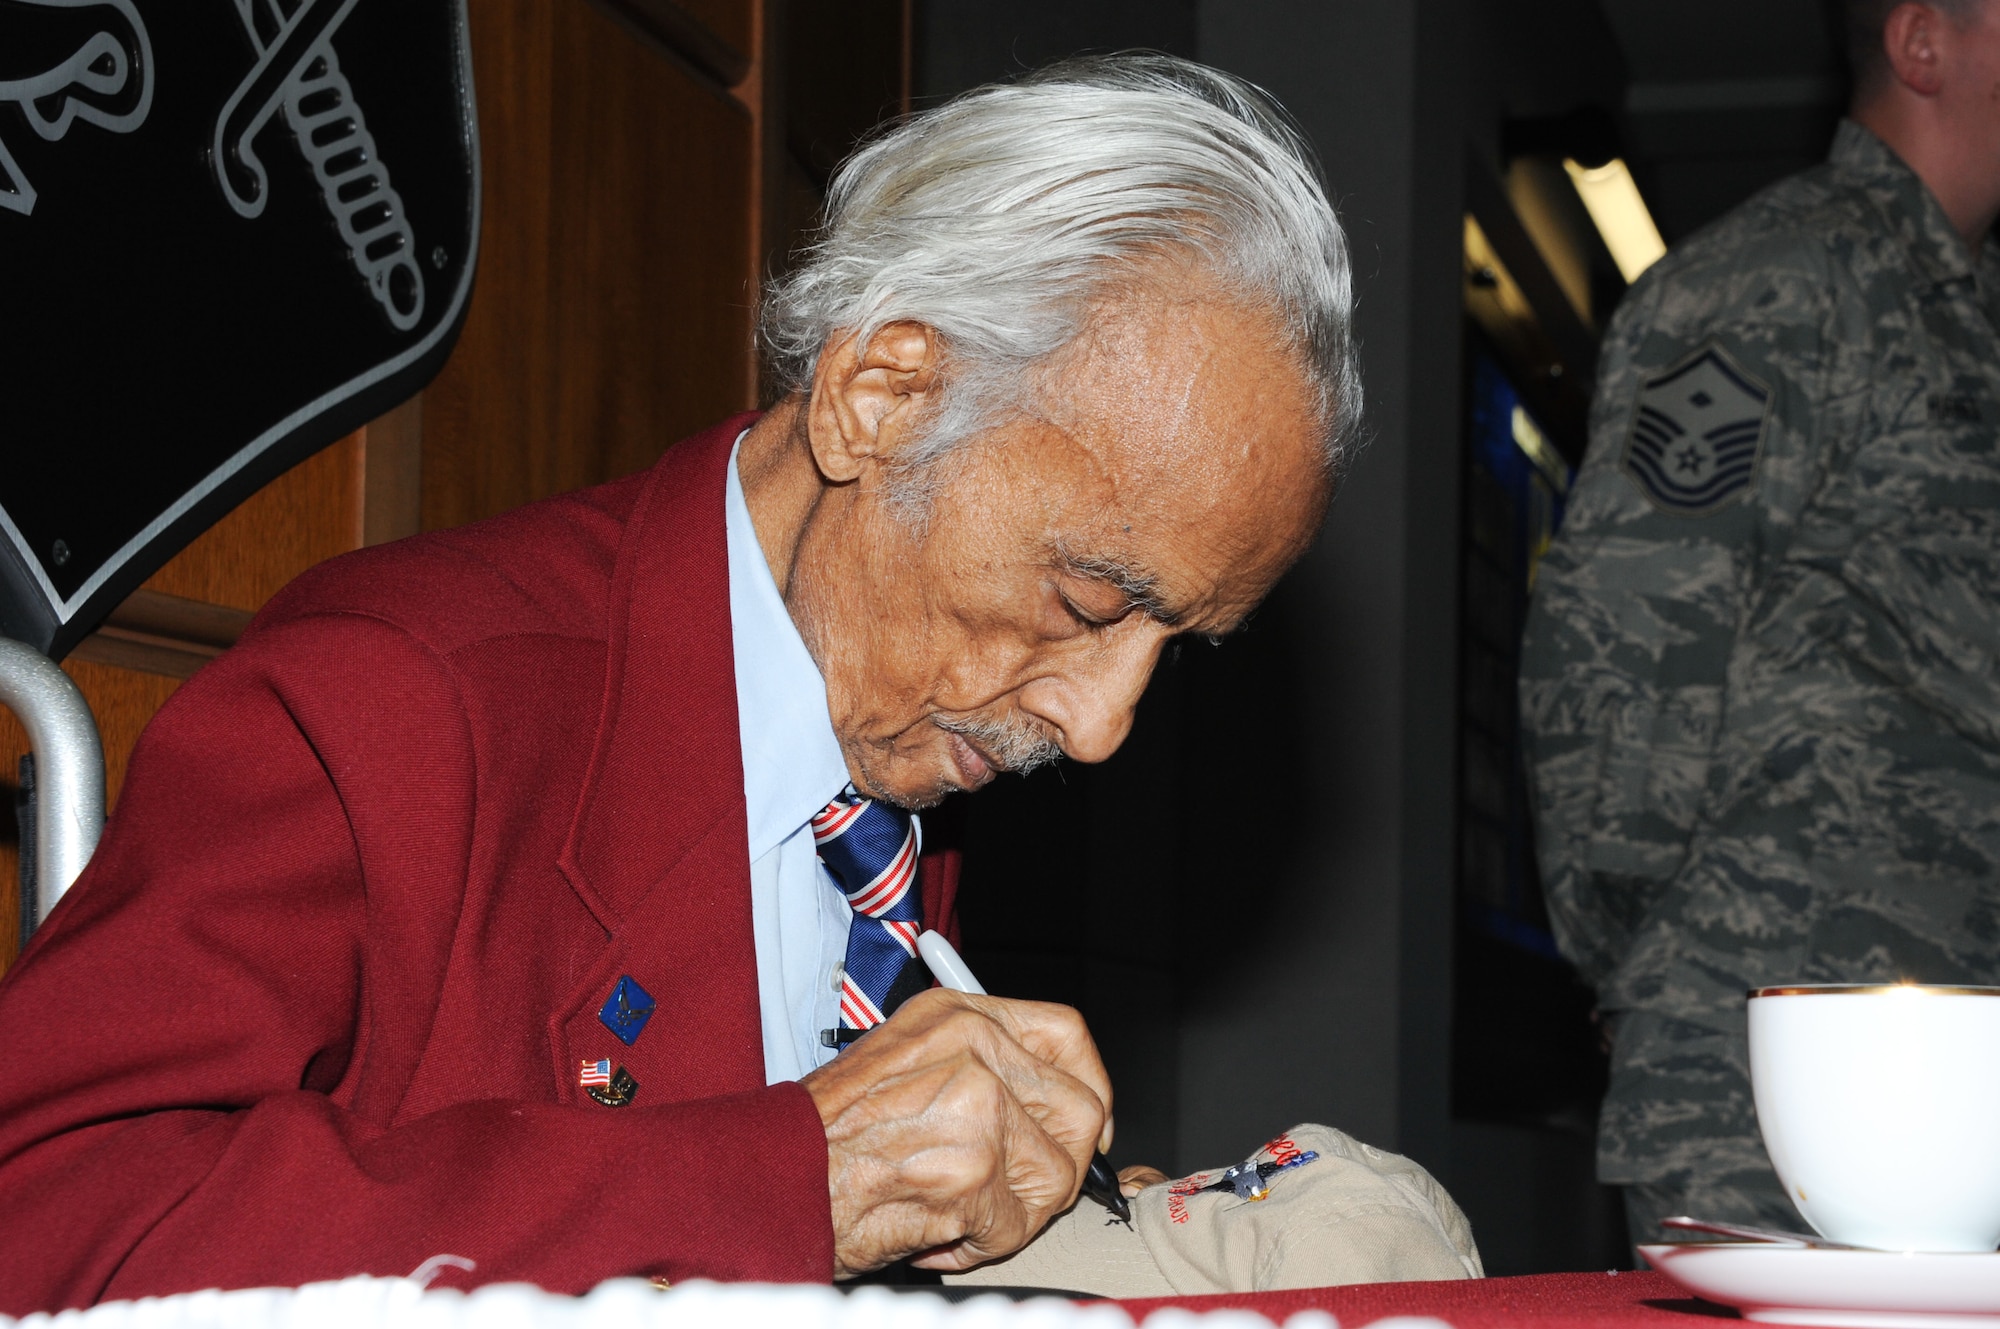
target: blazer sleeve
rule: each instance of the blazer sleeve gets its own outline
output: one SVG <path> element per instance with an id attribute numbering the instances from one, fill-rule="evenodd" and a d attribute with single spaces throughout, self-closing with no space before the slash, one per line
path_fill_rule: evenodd
<path id="1" fill-rule="evenodd" d="M 330 616 L 266 629 L 188 682 L 141 738 L 116 815 L 95 859 L 0 986 L 0 1312 L 22 1314 L 130 1296 L 214 1287 L 289 1285 L 359 1273 L 405 1275 L 438 1253 L 475 1260 L 471 1282 L 522 1280 L 574 1292 L 616 1275 L 825 1282 L 834 1265 L 823 1130 L 807 1092 L 792 1083 L 719 1098 L 588 1113 L 550 1101 L 474 1100 L 405 1120 L 394 1110 L 422 1051 L 385 1046 L 383 1002 L 423 1002 L 442 986 L 476 801 L 470 737 L 446 662 L 386 623 Z M 403 861 L 394 891 L 362 867 L 366 852 Z M 363 692 L 392 714 L 393 724 L 353 724 Z M 360 797 L 358 791 L 391 779 L 401 798 Z"/>

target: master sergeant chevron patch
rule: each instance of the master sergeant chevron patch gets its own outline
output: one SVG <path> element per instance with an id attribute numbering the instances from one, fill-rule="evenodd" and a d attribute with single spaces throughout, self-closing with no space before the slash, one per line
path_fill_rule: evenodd
<path id="1" fill-rule="evenodd" d="M 1654 506 L 1667 513 L 1685 516 L 1705 516 L 1733 501 L 1751 487 L 1771 407 L 1770 388 L 1739 367 L 1720 347 L 1710 343 L 1642 386 L 1620 466 Z"/>

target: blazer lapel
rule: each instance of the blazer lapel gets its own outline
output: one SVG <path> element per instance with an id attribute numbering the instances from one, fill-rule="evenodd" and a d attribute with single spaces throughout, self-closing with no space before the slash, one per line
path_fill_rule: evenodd
<path id="1" fill-rule="evenodd" d="M 607 948 L 552 1017 L 549 1031 L 559 1082 L 570 1101 L 589 1102 L 579 1084 L 581 1066 L 604 1059 L 634 1080 L 633 1103 L 673 1102 L 760 1087 L 764 1082 L 730 614 L 724 500 L 727 467 L 736 436 L 756 418 L 745 414 L 675 446 L 656 465 L 623 539 L 612 586 L 605 694 L 591 765 L 559 866 L 611 935 Z M 610 1002 L 614 1019 L 599 1018 Z"/>

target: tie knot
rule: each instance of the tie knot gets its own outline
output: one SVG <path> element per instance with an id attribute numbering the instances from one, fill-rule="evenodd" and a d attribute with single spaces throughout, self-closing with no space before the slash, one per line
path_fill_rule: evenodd
<path id="1" fill-rule="evenodd" d="M 913 910 L 917 905 L 909 890 L 916 878 L 921 834 L 914 816 L 885 802 L 842 795 L 812 819 L 811 827 L 819 857 L 855 911 L 875 918 L 898 917 L 909 911 L 898 907 L 907 901 Z"/>
<path id="2" fill-rule="evenodd" d="M 842 974 L 840 1005 L 843 1028 L 862 1031 L 881 1023 L 907 997 L 924 986 L 925 979 L 916 944 L 923 927 L 922 894 L 916 888 L 922 833 L 916 817 L 888 803 L 860 798 L 851 786 L 812 819 L 811 826 L 821 863 L 854 912 Z M 832 1047 L 849 1041 L 836 1029 L 822 1034 Z"/>
<path id="3" fill-rule="evenodd" d="M 850 784 L 812 818 L 810 824 L 816 845 L 822 845 L 840 835 L 871 806 L 872 800 L 861 798 Z"/>

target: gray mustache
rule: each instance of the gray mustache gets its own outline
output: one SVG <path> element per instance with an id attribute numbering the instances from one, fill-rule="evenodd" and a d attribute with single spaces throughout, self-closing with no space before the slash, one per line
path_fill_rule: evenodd
<path id="1" fill-rule="evenodd" d="M 1062 748 L 1034 725 L 1022 720 L 981 719 L 976 717 L 953 719 L 938 717 L 934 721 L 940 728 L 969 738 L 1004 771 L 1023 774 L 1056 761 L 1063 756 Z"/>

